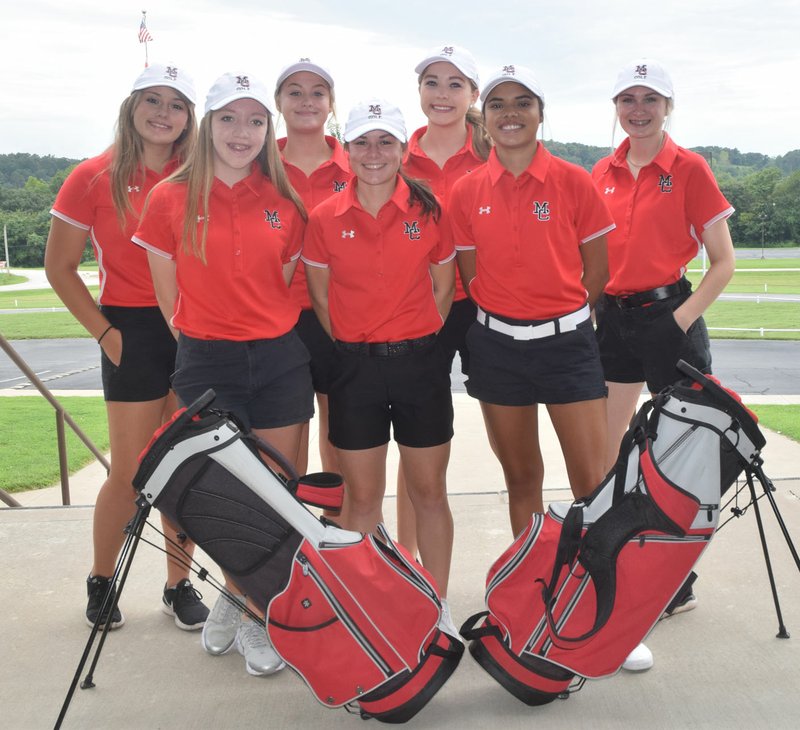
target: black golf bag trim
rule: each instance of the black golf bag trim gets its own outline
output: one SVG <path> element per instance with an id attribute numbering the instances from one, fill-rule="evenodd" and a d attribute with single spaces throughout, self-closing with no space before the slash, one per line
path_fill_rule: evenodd
<path id="1" fill-rule="evenodd" d="M 732 393 L 682 362 L 680 368 L 689 378 L 667 389 L 642 407 L 622 443 L 617 464 L 601 485 L 582 501 L 552 504 L 546 515 L 537 514 L 488 572 L 486 594 L 488 611 L 469 618 L 460 629 L 478 663 L 513 695 L 528 704 L 543 704 L 567 693 L 575 678 L 597 678 L 614 674 L 627 656 L 657 622 L 713 536 L 718 523 L 721 496 L 741 474 L 760 462 L 760 450 L 766 442 L 753 416 Z"/>
<path id="2" fill-rule="evenodd" d="M 299 478 L 279 453 L 243 430 L 229 414 L 208 407 L 214 395 L 209 393 L 158 432 L 143 456 L 133 486 L 205 551 L 266 616 L 266 630 L 276 651 L 301 676 L 320 702 L 328 707 L 358 707 L 362 715 L 388 722 L 404 722 L 418 712 L 435 694 L 457 667 L 464 649 L 460 641 L 438 630 L 442 604 L 430 575 L 394 543 L 381 525 L 378 530 L 380 537 L 348 531 L 314 515 L 299 500 L 309 490 L 318 504 L 333 505 L 325 489 L 340 490 L 341 478 L 325 474 Z M 259 452 L 265 452 L 289 477 L 284 479 L 263 461 Z"/>

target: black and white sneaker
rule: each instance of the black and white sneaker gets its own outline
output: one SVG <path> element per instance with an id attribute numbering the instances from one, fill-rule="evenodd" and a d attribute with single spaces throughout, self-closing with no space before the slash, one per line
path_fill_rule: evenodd
<path id="1" fill-rule="evenodd" d="M 87 623 L 91 628 L 96 624 L 101 612 L 107 593 L 110 593 L 105 609 L 97 627 L 102 630 L 108 621 L 109 609 L 113 602 L 116 594 L 116 590 L 110 578 L 99 576 L 88 576 L 87 581 L 87 589 L 88 599 L 85 617 Z M 115 629 L 120 627 L 126 622 L 118 606 L 111 613 L 110 629 Z"/>
<path id="2" fill-rule="evenodd" d="M 174 622 L 178 628 L 189 631 L 198 630 L 202 628 L 209 614 L 209 610 L 201 601 L 202 596 L 193 586 L 189 579 L 183 579 L 173 588 L 164 587 L 162 599 L 162 611 L 166 614 L 174 617 Z"/>

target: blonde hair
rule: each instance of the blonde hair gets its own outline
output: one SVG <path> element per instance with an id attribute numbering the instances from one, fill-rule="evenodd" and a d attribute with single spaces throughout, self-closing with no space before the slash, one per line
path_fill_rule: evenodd
<path id="1" fill-rule="evenodd" d="M 148 88 L 132 92 L 121 104 L 115 134 L 115 138 L 110 148 L 111 154 L 111 162 L 109 168 L 113 204 L 122 227 L 124 227 L 127 214 L 136 214 L 132 206 L 127 188 L 139 181 L 143 183 L 145 179 L 144 159 L 144 147 L 141 137 L 134 126 L 133 115 Z M 197 141 L 197 127 L 195 115 L 195 106 L 180 91 L 175 91 L 186 106 L 188 114 L 187 125 L 173 144 L 173 154 L 179 164 L 184 163 L 190 155 Z"/>
<path id="2" fill-rule="evenodd" d="M 208 229 L 208 212 L 211 189 L 214 179 L 214 150 L 211 132 L 211 116 L 217 112 L 212 111 L 206 114 L 201 121 L 198 134 L 198 140 L 193 152 L 183 165 L 171 175 L 159 184 L 182 183 L 186 185 L 186 197 L 183 228 L 181 242 L 184 251 L 199 258 L 206 264 L 206 245 Z M 281 195 L 295 204 L 303 219 L 307 220 L 307 213 L 300 197 L 290 183 L 281 160 L 275 137 L 272 116 L 267 113 L 267 129 L 265 142 L 255 161 L 264 176 L 270 180 Z M 202 214 L 202 235 L 198 237 L 198 225 Z"/>

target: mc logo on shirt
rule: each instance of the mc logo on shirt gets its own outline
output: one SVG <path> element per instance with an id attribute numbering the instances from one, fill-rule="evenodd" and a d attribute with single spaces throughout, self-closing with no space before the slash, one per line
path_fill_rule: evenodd
<path id="1" fill-rule="evenodd" d="M 536 216 L 539 221 L 549 221 L 551 216 L 549 205 L 549 201 L 540 202 L 534 200 L 532 213 Z"/>
<path id="2" fill-rule="evenodd" d="M 404 227 L 403 233 L 408 236 L 410 240 L 419 240 L 421 237 L 421 232 L 417 221 L 413 221 L 412 223 L 406 222 L 403 223 Z"/>
<path id="3" fill-rule="evenodd" d="M 671 193 L 673 185 L 671 175 L 659 175 L 659 186 L 660 192 L 665 193 Z"/>
<path id="4" fill-rule="evenodd" d="M 264 210 L 265 216 L 265 221 L 269 223 L 272 229 L 281 229 L 282 225 L 280 220 L 278 211 L 276 210 L 271 212 L 267 209 Z"/>

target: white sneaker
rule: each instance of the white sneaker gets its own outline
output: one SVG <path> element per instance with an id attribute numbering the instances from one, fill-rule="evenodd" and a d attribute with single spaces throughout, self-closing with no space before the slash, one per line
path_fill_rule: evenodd
<path id="1" fill-rule="evenodd" d="M 648 670 L 653 667 L 654 663 L 653 654 L 645 644 L 641 643 L 634 648 L 622 664 L 622 668 L 628 671 L 635 672 L 639 672 Z"/>
<path id="2" fill-rule="evenodd" d="M 271 646 L 264 627 L 253 621 L 245 619 L 241 621 L 236 637 L 236 647 L 240 654 L 245 657 L 247 673 L 254 676 L 263 676 L 275 673 L 284 668 L 285 663 Z"/>
<path id="3" fill-rule="evenodd" d="M 447 599 L 441 598 L 441 615 L 438 623 L 438 627 L 442 632 L 455 639 L 461 641 L 459 633 L 453 622 Z"/>
<path id="4" fill-rule="evenodd" d="M 241 621 L 242 613 L 240 607 L 229 600 L 224 593 L 220 593 L 212 610 L 204 623 L 202 632 L 201 643 L 205 651 L 213 655 L 220 655 L 225 653 L 233 646 Z M 232 594 L 234 598 L 243 601 L 243 597 Z"/>

